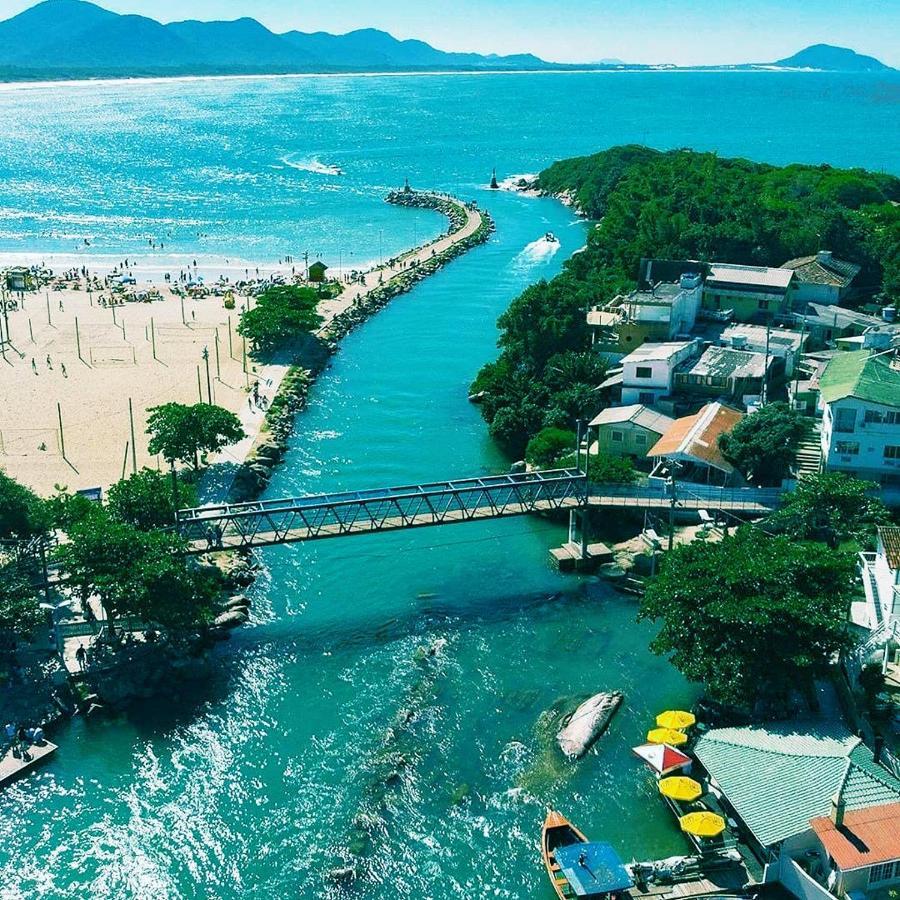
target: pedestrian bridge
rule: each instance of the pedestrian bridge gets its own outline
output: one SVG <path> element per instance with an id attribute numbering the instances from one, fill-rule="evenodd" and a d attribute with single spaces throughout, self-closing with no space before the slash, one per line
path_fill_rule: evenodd
<path id="1" fill-rule="evenodd" d="M 355 491 L 235 504 L 215 505 L 178 511 L 176 529 L 189 544 L 189 552 L 200 553 L 211 549 L 238 550 L 349 535 L 499 518 L 539 512 L 584 509 L 588 502 L 588 482 L 585 474 L 576 470 L 562 469 L 547 471 L 511 474 L 360 491 Z"/>

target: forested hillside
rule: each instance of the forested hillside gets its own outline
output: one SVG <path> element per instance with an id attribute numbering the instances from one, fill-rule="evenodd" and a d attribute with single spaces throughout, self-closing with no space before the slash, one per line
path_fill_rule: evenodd
<path id="1" fill-rule="evenodd" d="M 789 259 L 826 249 L 863 267 L 857 283 L 894 304 L 900 299 L 900 179 L 886 174 L 803 165 L 779 167 L 685 150 L 664 153 L 633 145 L 614 148 L 594 155 L 558 162 L 540 174 L 539 187 L 550 194 L 568 194 L 585 214 L 600 221 L 590 233 L 586 249 L 569 260 L 559 277 L 528 287 L 501 317 L 500 357 L 482 369 L 471 389 L 484 394 L 481 408 L 495 439 L 511 454 L 520 457 L 529 438 L 545 427 L 572 428 L 577 417 L 593 417 L 600 410 L 595 389 L 604 367 L 590 352 L 585 310 L 633 287 L 641 257 L 678 258 L 778 266 Z"/>

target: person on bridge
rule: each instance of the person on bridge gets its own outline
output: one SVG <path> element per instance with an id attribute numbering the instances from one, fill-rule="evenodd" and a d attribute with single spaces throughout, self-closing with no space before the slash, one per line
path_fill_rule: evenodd
<path id="1" fill-rule="evenodd" d="M 75 658 L 81 672 L 86 670 L 87 652 L 83 644 L 80 644 L 75 653 Z"/>

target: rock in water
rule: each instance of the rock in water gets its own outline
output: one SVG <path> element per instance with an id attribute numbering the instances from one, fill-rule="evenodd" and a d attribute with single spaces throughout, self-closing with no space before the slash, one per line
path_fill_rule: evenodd
<path id="1" fill-rule="evenodd" d="M 557 734 L 557 741 L 563 753 L 570 758 L 580 758 L 605 729 L 624 697 L 620 691 L 598 693 L 582 703 L 568 719 L 564 726 Z"/>

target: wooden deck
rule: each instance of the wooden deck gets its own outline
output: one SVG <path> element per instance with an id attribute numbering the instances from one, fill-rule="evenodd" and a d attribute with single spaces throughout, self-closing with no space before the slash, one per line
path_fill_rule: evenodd
<path id="1" fill-rule="evenodd" d="M 754 879 L 742 863 L 735 862 L 730 865 L 721 865 L 705 871 L 696 877 L 667 884 L 651 884 L 640 890 L 635 886 L 625 893 L 633 900 L 681 900 L 687 898 L 739 893 L 746 886 L 753 883 Z"/>
<path id="2" fill-rule="evenodd" d="M 35 768 L 52 755 L 58 749 L 56 745 L 46 740 L 42 746 L 33 745 L 28 748 L 29 760 L 24 760 L 14 757 L 12 751 L 8 750 L 0 761 L 0 787 L 4 786 Z"/>

